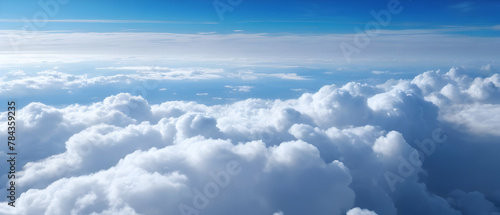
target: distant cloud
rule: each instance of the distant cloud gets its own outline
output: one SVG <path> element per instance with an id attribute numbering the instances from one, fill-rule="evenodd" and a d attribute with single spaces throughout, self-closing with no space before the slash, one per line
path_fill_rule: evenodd
<path id="1" fill-rule="evenodd" d="M 386 74 L 389 72 L 387 71 L 372 71 L 372 74 L 378 75 L 382 74 Z"/>
<path id="2" fill-rule="evenodd" d="M 244 80 L 255 80 L 261 78 L 267 78 L 271 77 L 276 78 L 287 80 L 309 80 L 308 78 L 301 76 L 300 76 L 295 73 L 262 73 L 254 72 L 250 70 L 241 70 L 243 71 L 238 71 L 238 73 L 228 75 L 230 76 L 228 77 L 235 77 L 240 78 Z"/>
<path id="3" fill-rule="evenodd" d="M 112 24 L 121 23 L 132 24 L 136 23 L 145 24 L 218 24 L 220 23 L 214 22 L 190 22 L 172 21 L 168 21 L 146 20 L 97 20 L 75 19 L 64 19 L 60 20 L 52 19 L 47 19 L 49 20 L 44 20 L 45 22 L 62 23 L 97 23 Z M 21 23 L 25 21 L 21 19 L 0 19 L 0 22 L 10 23 L 15 22 L 13 23 L 19 22 Z"/>
<path id="4" fill-rule="evenodd" d="M 227 85 L 224 87 L 232 89 L 233 91 L 246 92 L 250 92 L 250 90 L 254 87 L 252 86 L 235 86 Z"/>
<path id="5" fill-rule="evenodd" d="M 199 32 L 196 34 L 205 35 L 215 34 L 218 32 Z"/>
<path id="6" fill-rule="evenodd" d="M 98 70 L 125 70 L 142 71 L 161 71 L 170 70 L 171 68 L 166 67 L 148 66 L 124 66 L 122 67 L 100 67 L 95 69 Z"/>
<path id="7" fill-rule="evenodd" d="M 24 76 L 27 75 L 23 72 L 25 71 L 20 70 L 13 70 L 7 73 L 10 75 L 17 76 Z"/>
<path id="8" fill-rule="evenodd" d="M 493 70 L 493 66 L 490 64 L 488 64 L 481 67 L 482 72 L 483 71 L 488 71 L 489 72 Z"/>
<path id="9" fill-rule="evenodd" d="M 0 46 L 5 47 L 3 50 L 12 52 L 13 54 L 0 54 L 0 66 L 53 64 L 113 61 L 118 59 L 123 61 L 132 59 L 139 64 L 161 61 L 189 63 L 211 62 L 217 65 L 221 63 L 230 66 L 248 66 L 275 65 L 302 66 L 320 65 L 329 68 L 339 68 L 338 64 L 346 63 L 345 58 L 337 44 L 352 40 L 356 34 L 327 34 L 313 35 L 291 34 L 284 35 L 270 34 L 253 34 L 237 32 L 233 34 L 184 34 L 141 32 L 112 32 L 108 33 L 88 32 L 37 31 L 36 40 L 21 36 L 26 32 L 13 30 L 0 30 Z M 437 57 L 443 62 L 454 62 L 458 59 L 493 61 L 499 44 L 498 39 L 494 37 L 477 37 L 452 34 L 457 31 L 477 31 L 478 29 L 468 29 L 444 27 L 439 29 L 382 30 L 376 40 L 372 40 L 371 45 L 359 53 L 359 58 L 352 58 L 357 62 L 371 63 L 385 61 L 390 58 L 392 62 L 406 62 L 409 58 L 418 61 L 431 60 Z M 292 76 L 283 76 L 284 78 L 298 79 Z M 477 44 L 473 47 L 467 46 L 467 44 Z M 391 53 L 400 53 L 397 57 Z M 67 50 L 74 50 L 69 54 Z M 468 50 L 465 54 L 462 50 Z"/>
<path id="10" fill-rule="evenodd" d="M 361 209 L 357 207 L 358 208 L 354 208 L 350 210 L 345 214 L 347 215 L 377 215 L 377 213 L 364 209 Z"/>

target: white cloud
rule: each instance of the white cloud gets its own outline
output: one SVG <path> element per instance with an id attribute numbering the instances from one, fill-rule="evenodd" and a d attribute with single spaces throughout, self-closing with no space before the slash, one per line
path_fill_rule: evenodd
<path id="1" fill-rule="evenodd" d="M 390 81 L 378 86 L 350 82 L 343 86 L 328 85 L 313 93 L 305 93 L 297 99 L 283 100 L 249 99 L 228 104 L 210 106 L 184 101 L 172 101 L 151 105 L 143 97 L 122 93 L 92 104 L 55 107 L 39 103 L 31 103 L 19 110 L 18 130 L 26 134 L 19 139 L 18 150 L 24 157 L 17 164 L 20 170 L 17 175 L 19 197 L 15 210 L 2 201 L 0 214 L 182 214 L 182 209 L 202 214 L 346 214 L 350 215 L 399 214 L 497 214 L 500 173 L 497 171 L 500 129 L 500 108 L 499 75 L 474 79 L 461 74 L 461 69 L 454 68 L 447 72 L 429 71 L 409 80 Z M 45 80 L 70 80 L 81 82 L 90 78 L 51 71 L 37 74 Z M 443 143 L 434 132 L 436 128 L 442 128 L 448 138 Z M 233 91 L 246 90 L 248 86 L 227 86 Z M 0 139 L 6 139 L 6 127 L 0 129 Z M 2 176 L 1 183 L 7 185 L 7 178 Z M 0 157 L 7 159 L 3 150 Z M 4 117 L 0 124 L 7 123 Z"/>
<path id="2" fill-rule="evenodd" d="M 239 77 L 245 80 L 251 80 L 261 78 L 276 78 L 292 80 L 309 80 L 294 73 L 270 73 L 268 74 L 251 72 L 234 74 L 229 72 L 225 72 L 224 69 L 195 67 L 191 68 L 174 68 L 154 66 L 125 66 L 123 67 L 105 67 L 95 68 L 98 70 L 115 70 L 121 73 L 108 75 L 91 72 L 88 74 L 75 75 L 54 70 L 46 70 L 28 75 L 20 70 L 11 71 L 6 76 L 0 77 L 0 94 L 5 94 L 13 92 L 24 94 L 29 94 L 35 90 L 53 90 L 68 89 L 68 90 L 116 83 L 117 84 L 136 84 L 140 87 L 141 86 L 147 90 L 151 90 L 157 87 L 159 81 L 163 81 L 202 80 L 208 80 Z M 254 86 L 228 86 L 234 90 L 242 92 L 249 92 Z M 164 91 L 168 88 L 160 88 L 159 91 Z"/>
<path id="3" fill-rule="evenodd" d="M 44 20 L 47 22 L 66 23 L 132 23 L 151 24 L 153 23 L 156 24 L 174 23 L 179 24 L 219 24 L 216 22 L 189 22 L 169 21 L 147 20 L 96 20 L 74 19 L 65 19 L 61 20 L 53 19 Z M 26 20 L 18 19 L 0 19 L 0 22 L 15 22 L 24 23 L 25 21 Z"/>
<path id="4" fill-rule="evenodd" d="M 461 11 L 462 12 L 468 12 L 472 10 L 474 5 L 474 2 L 466 1 L 462 2 L 460 2 L 456 4 L 450 6 L 450 8 L 456 9 Z"/>
<path id="5" fill-rule="evenodd" d="M 27 76 L 27 75 L 20 76 L 21 73 L 17 72 L 16 77 L 0 80 L 0 93 L 3 93 L 11 91 L 17 91 L 24 92 L 30 89 L 38 90 L 59 89 L 68 89 L 79 88 L 97 85 L 104 85 L 114 83 L 132 84 L 132 82 L 149 81 L 176 80 L 195 80 L 218 79 L 223 77 L 221 73 L 224 72 L 220 69 L 196 68 L 176 68 L 140 67 L 122 67 L 112 69 L 125 70 L 139 70 L 134 73 L 110 75 L 106 75 L 91 77 L 87 74 L 81 75 L 76 75 L 50 70 L 41 71 L 34 75 Z"/>
<path id="6" fill-rule="evenodd" d="M 296 75 L 298 74 L 292 73 L 279 73 L 275 74 L 268 74 L 268 76 L 275 77 L 283 79 L 298 80 L 308 80 L 307 78 L 300 76 Z"/>
<path id="7" fill-rule="evenodd" d="M 346 215 L 377 215 L 377 213 L 364 209 L 359 209 L 361 208 L 357 207 L 355 208 L 354 208 L 348 211 Z"/>
<path id="8" fill-rule="evenodd" d="M 389 72 L 387 71 L 372 71 L 372 74 L 378 75 L 383 74 L 385 74 Z"/>
<path id="9" fill-rule="evenodd" d="M 250 90 L 254 87 L 252 86 L 235 86 L 227 85 L 224 87 L 232 89 L 233 91 L 246 92 L 250 92 Z"/>
<path id="10" fill-rule="evenodd" d="M 357 33 L 347 34 L 330 34 L 312 35 L 290 34 L 283 35 L 277 34 L 245 34 L 238 32 L 231 34 L 184 34 L 141 32 L 110 32 L 106 33 L 88 32 L 36 31 L 36 37 L 24 37 L 25 31 L 3 30 L 0 34 L 0 46 L 5 47 L 4 52 L 0 53 L 0 65 L 4 66 L 21 65 L 36 65 L 52 63 L 58 65 L 66 63 L 114 61 L 124 61 L 133 58 L 135 62 L 170 62 L 174 63 L 183 62 L 213 62 L 220 64 L 235 66 L 247 65 L 252 66 L 258 66 L 263 64 L 299 66 L 321 65 L 327 68 L 338 68 L 338 64 L 345 64 L 346 60 L 339 47 L 340 43 L 347 42 L 352 43 Z M 394 63 L 406 62 L 410 59 L 415 62 L 427 62 L 432 61 L 438 57 L 443 62 L 453 63 L 458 60 L 479 61 L 495 61 L 496 48 L 499 43 L 496 37 L 477 37 L 449 34 L 450 31 L 472 31 L 478 29 L 443 28 L 443 29 L 393 30 L 382 30 L 376 40 L 372 40 L 371 44 L 360 53 L 352 58 L 356 62 L 384 65 L 389 62 Z M 295 79 L 298 77 L 288 75 L 283 77 Z M 73 50 L 72 54 L 68 54 L 67 50 Z M 472 47 L 468 44 L 477 44 Z"/>
<path id="11" fill-rule="evenodd" d="M 167 71 L 172 69 L 167 67 L 149 66 L 124 66 L 122 67 L 105 67 L 95 68 L 98 70 L 125 70 L 142 71 Z"/>
<path id="12" fill-rule="evenodd" d="M 491 70 L 492 72 L 493 68 L 491 64 L 488 64 L 483 66 L 482 65 L 481 70 L 490 72 Z"/>
<path id="13" fill-rule="evenodd" d="M 421 88 L 424 95 L 425 99 L 440 107 L 440 116 L 444 121 L 451 122 L 468 130 L 478 134 L 485 134 L 498 135 L 500 134 L 496 128 L 500 126 L 495 115 L 487 114 L 497 110 L 500 102 L 500 75 L 496 74 L 486 78 L 477 78 L 473 79 L 461 74 L 463 72 L 461 68 L 452 68 L 446 74 L 439 71 L 430 71 L 416 77 L 412 82 Z"/>
<path id="14" fill-rule="evenodd" d="M 396 154 L 400 154 L 400 151 L 403 147 L 408 145 L 401 134 L 397 132 L 393 131 L 392 131 L 387 134 L 387 137 L 380 137 L 377 139 L 372 147 L 374 151 L 374 152 L 379 153 L 385 156 L 392 157 Z"/>
<path id="15" fill-rule="evenodd" d="M 218 32 L 199 32 L 196 34 L 204 35 L 215 34 Z"/>
<path id="16" fill-rule="evenodd" d="M 27 75 L 23 72 L 25 71 L 19 70 L 13 70 L 8 73 L 9 75 L 18 76 L 23 76 Z"/>
<path id="17" fill-rule="evenodd" d="M 244 80 L 255 80 L 261 78 L 269 78 L 269 77 L 282 79 L 287 80 L 310 80 L 305 77 L 301 76 L 300 76 L 295 73 L 258 73 L 251 70 L 241 70 L 236 74 L 230 74 L 229 77 L 235 77 L 240 78 Z"/>

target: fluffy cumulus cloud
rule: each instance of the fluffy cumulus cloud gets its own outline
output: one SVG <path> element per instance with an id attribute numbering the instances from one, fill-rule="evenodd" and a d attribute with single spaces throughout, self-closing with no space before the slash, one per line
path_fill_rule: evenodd
<path id="1" fill-rule="evenodd" d="M 429 71 L 417 76 L 412 80 L 392 80 L 377 86 L 358 83 L 349 83 L 343 86 L 328 85 L 313 93 L 305 93 L 296 99 L 286 100 L 249 99 L 225 105 L 209 106 L 193 102 L 171 101 L 153 105 L 141 97 L 123 93 L 108 97 L 102 101 L 87 105 L 76 104 L 63 107 L 55 107 L 40 103 L 31 103 L 19 111 L 19 153 L 17 187 L 18 197 L 15 208 L 8 206 L 7 202 L 0 203 L 0 214 L 145 214 L 264 214 L 285 215 L 304 214 L 333 215 L 337 214 L 358 215 L 434 214 L 445 215 L 499 214 L 500 196 L 499 146 L 500 126 L 500 77 L 497 73 L 489 77 L 471 78 L 463 74 L 461 68 L 454 68 L 446 72 Z M 1 128 L 0 138 L 6 139 L 6 128 Z M 234 90 L 245 91 L 247 86 L 230 87 Z M 0 183 L 7 185 L 7 176 L 3 175 Z M 6 153 L 1 151 L 0 158 L 7 159 Z M 54 77 L 62 74 L 50 73 Z M 4 117 L 0 123 L 6 124 Z"/>

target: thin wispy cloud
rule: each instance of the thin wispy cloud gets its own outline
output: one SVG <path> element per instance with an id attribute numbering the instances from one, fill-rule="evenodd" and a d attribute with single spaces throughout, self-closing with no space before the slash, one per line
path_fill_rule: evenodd
<path id="1" fill-rule="evenodd" d="M 355 1 L 285 1 L 194 0 L 171 1 L 112 0 L 98 1 L 41 0 L 32 2 L 0 0 L 0 99 L 8 105 L 15 103 L 15 119 L 5 112 L 12 109 L 4 106 L 0 124 L 15 125 L 15 135 L 10 127 L 0 126 L 0 139 L 9 140 L 14 136 L 18 158 L 1 170 L 5 175 L 15 167 L 15 184 L 7 177 L 0 177 L 0 189 L 10 191 L 0 203 L 0 214 L 101 215 L 213 214 L 320 215 L 500 215 L 500 156 L 500 80 L 498 56 L 500 44 L 500 15 L 497 1 L 448 0 L 388 1 L 359 0 Z M 9 162 L 11 148 L 1 147 L 0 158 Z"/>
<path id="2" fill-rule="evenodd" d="M 234 90 L 232 91 L 245 92 L 250 92 L 251 89 L 255 87 L 251 86 L 236 86 L 226 85 L 225 87 Z"/>
<path id="3" fill-rule="evenodd" d="M 148 59 L 181 61 L 186 62 L 222 62 L 226 64 L 257 66 L 265 64 L 270 65 L 309 66 L 333 66 L 333 63 L 346 63 L 345 57 L 338 45 L 344 42 L 352 42 L 357 34 L 333 34 L 313 35 L 291 34 L 287 35 L 273 34 L 187 34 L 132 32 L 93 33 L 73 32 L 37 32 L 37 40 L 26 39 L 15 35 L 22 35 L 24 31 L 0 31 L 0 46 L 5 47 L 4 52 L 12 48 L 10 41 L 19 42 L 18 52 L 6 54 L 0 52 L 2 65 L 8 65 L 14 63 L 35 63 L 59 61 L 64 62 L 72 62 L 123 58 Z M 456 58 L 472 60 L 492 60 L 497 51 L 496 47 L 500 42 L 496 37 L 479 37 L 449 34 L 440 30 L 387 30 L 381 31 L 380 35 L 372 39 L 370 45 L 357 55 L 356 61 L 373 61 L 381 63 L 389 59 L 393 61 L 404 61 L 408 59 L 423 60 L 432 60 L 439 56 L 442 61 L 454 62 Z M 69 54 L 66 50 L 72 50 Z M 467 44 L 477 44 L 472 46 Z"/>
<path id="4" fill-rule="evenodd" d="M 46 19 L 48 20 L 44 20 L 44 22 L 55 23 L 90 23 L 113 24 L 121 23 L 126 24 L 207 24 L 211 25 L 216 24 L 221 24 L 217 22 L 198 22 L 176 21 L 172 21 L 150 20 L 100 20 L 78 19 Z M 26 20 L 20 19 L 0 19 L 0 22 L 9 23 L 22 23 L 26 22 Z"/>
<path id="5" fill-rule="evenodd" d="M 474 6 L 474 2 L 467 1 L 465 2 L 461 2 L 450 6 L 450 8 L 458 10 L 462 12 L 469 12 L 473 10 Z"/>
<path id="6" fill-rule="evenodd" d="M 500 78 L 498 74 L 473 80 L 468 76 L 459 74 L 461 68 L 452 68 L 448 72 L 430 71 L 418 75 L 412 79 L 389 82 L 382 87 L 351 82 L 341 86 L 327 85 L 312 93 L 305 93 L 296 99 L 282 100 L 248 99 L 225 105 L 205 105 L 188 101 L 165 101 L 159 104 L 152 104 L 146 99 L 126 93 L 120 93 L 86 105 L 78 104 L 57 107 L 33 101 L 19 111 L 19 129 L 30 134 L 18 141 L 24 157 L 15 164 L 23 167 L 16 179 L 20 185 L 16 208 L 8 206 L 6 202 L 0 203 L 0 214 L 96 214 L 104 211 L 108 214 L 180 214 L 188 207 L 203 209 L 207 214 L 244 213 L 284 215 L 303 210 L 319 215 L 434 214 L 494 214 L 498 211 L 496 193 L 500 188 L 497 171 L 500 129 L 499 113 Z M 198 207 L 196 199 L 207 193 L 215 200 L 206 208 Z M 445 183 L 455 186 L 448 192 L 438 193 L 434 185 Z M 481 180 L 475 187 L 482 192 L 461 189 L 475 180 Z M 245 92 L 252 87 L 227 85 L 228 90 Z M 256 199 L 262 199 L 266 204 L 248 205 Z M 421 213 L 421 205 L 427 205 L 423 209 L 440 213 Z M 137 204 L 137 195 L 148 204 Z M 44 72 L 49 76 L 62 76 L 53 72 Z M 429 175 L 430 180 L 421 180 L 422 174 Z M 232 175 L 223 171 L 233 167 Z M 385 203 L 372 204 L 374 198 Z M 7 124 L 7 119 L 0 119 L 0 123 Z M 210 100 L 223 100 L 219 96 Z M 483 180 L 488 175 L 492 180 Z M 409 204 L 401 199 L 416 203 Z"/>

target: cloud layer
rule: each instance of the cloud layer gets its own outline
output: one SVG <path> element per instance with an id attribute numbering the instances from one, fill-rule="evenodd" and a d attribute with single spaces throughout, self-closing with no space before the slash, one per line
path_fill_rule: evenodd
<path id="1" fill-rule="evenodd" d="M 500 127 L 500 75 L 474 79 L 462 74 L 461 68 L 453 68 L 447 72 L 429 71 L 419 75 L 412 80 L 392 80 L 377 86 L 351 82 L 343 86 L 328 85 L 313 93 L 306 93 L 296 99 L 286 100 L 249 99 L 226 105 L 207 106 L 193 102 L 169 101 L 152 106 L 142 97 L 121 93 L 89 105 L 73 105 L 58 108 L 39 103 L 31 103 L 19 111 L 19 154 L 23 155 L 17 167 L 23 167 L 17 182 L 20 195 L 15 210 L 2 201 L 0 214 L 252 214 L 346 214 L 350 215 L 399 214 L 464 214 L 499 214 L 500 194 L 498 162 Z M 246 91 L 245 86 L 230 86 L 235 90 Z M 0 137 L 5 139 L 6 129 L 1 128 Z M 2 184 L 6 184 L 6 177 L 2 177 Z M 0 157 L 6 158 L 6 154 L 1 152 Z"/>
<path id="2" fill-rule="evenodd" d="M 5 75 L 0 77 L 0 95 L 7 95 L 11 93 L 29 94 L 31 92 L 38 90 L 61 90 L 59 89 L 72 90 L 96 86 L 104 86 L 114 84 L 123 85 L 142 82 L 147 91 L 156 88 L 159 82 L 164 81 L 203 80 L 214 80 L 228 78 L 235 78 L 244 80 L 264 78 L 273 78 L 293 80 L 308 80 L 304 77 L 300 76 L 295 73 L 274 73 L 266 74 L 247 71 L 244 73 L 236 73 L 228 72 L 223 69 L 203 68 L 175 68 L 142 66 L 135 66 L 133 67 L 117 67 L 95 68 L 98 70 L 119 70 L 121 73 L 110 75 L 100 74 L 93 72 L 93 76 L 87 74 L 77 75 L 56 71 L 55 69 L 42 71 L 35 74 L 26 74 L 21 70 L 12 70 Z M 225 86 L 239 92 L 249 92 L 253 86 Z"/>
<path id="3" fill-rule="evenodd" d="M 349 51 L 356 53 L 351 56 L 352 62 L 385 65 L 389 62 L 394 63 L 407 63 L 409 58 L 413 62 L 424 62 L 434 64 L 437 56 L 443 62 L 449 63 L 479 61 L 495 62 L 499 43 L 497 37 L 477 37 L 462 35 L 466 32 L 477 30 L 478 28 L 455 27 L 449 26 L 444 28 L 436 29 L 382 30 L 376 36 L 358 33 L 354 28 L 346 33 L 314 34 L 295 34 L 287 33 L 277 34 L 255 33 L 251 34 L 243 33 L 223 34 L 216 32 L 212 34 L 194 34 L 135 32 L 104 32 L 38 31 L 0 30 L 0 46 L 4 52 L 0 52 L 0 65 L 17 65 L 54 63 L 58 66 L 62 63 L 114 61 L 128 61 L 132 58 L 136 61 L 171 62 L 215 62 L 219 64 L 235 66 L 250 65 L 255 66 L 263 64 L 301 66 L 313 66 L 322 65 L 329 68 L 333 65 L 346 64 L 347 60 L 340 46 L 346 43 L 364 48 Z M 486 25 L 485 29 L 496 29 Z"/>

